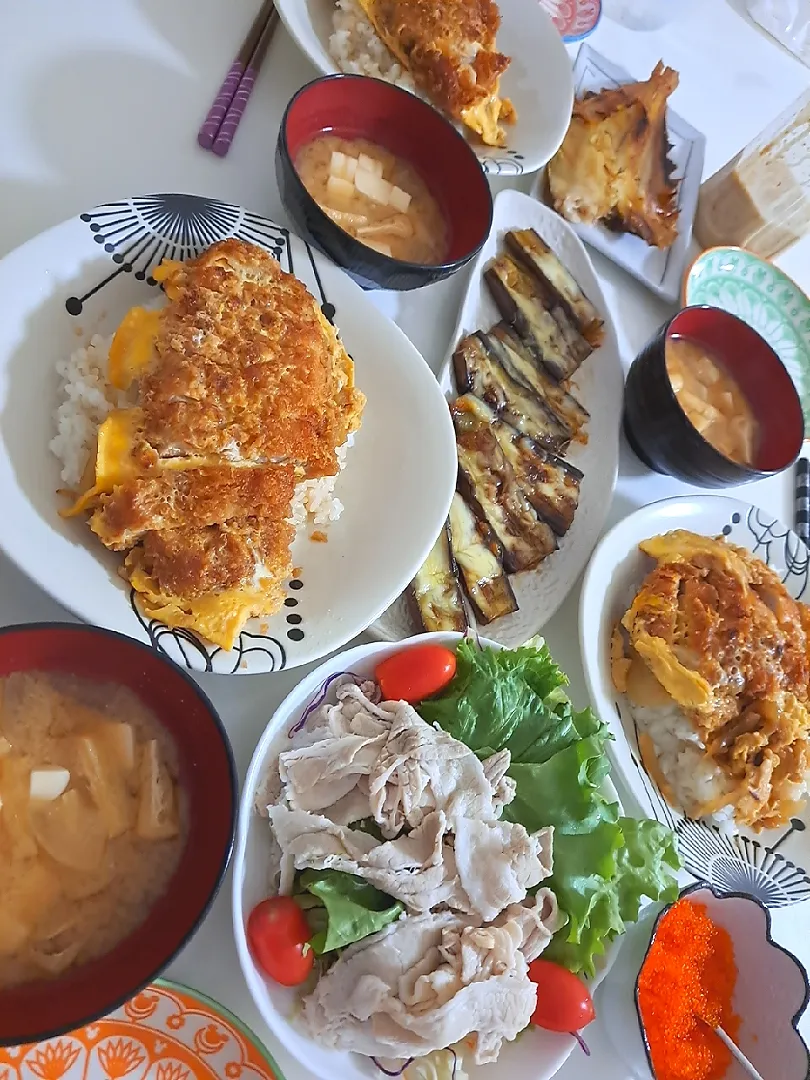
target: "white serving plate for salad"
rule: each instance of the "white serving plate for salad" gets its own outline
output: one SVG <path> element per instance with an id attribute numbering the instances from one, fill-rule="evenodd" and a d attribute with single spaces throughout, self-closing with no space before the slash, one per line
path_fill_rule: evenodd
<path id="1" fill-rule="evenodd" d="M 458 396 L 452 368 L 452 354 L 462 337 L 479 329 L 487 330 L 501 318 L 483 278 L 486 267 L 504 248 L 504 234 L 514 228 L 534 228 L 564 264 L 604 319 L 605 339 L 603 345 L 588 357 L 572 379 L 572 392 L 591 414 L 587 426 L 588 444 L 573 443 L 564 457 L 584 473 L 579 504 L 572 526 L 559 543 L 559 547 L 534 570 L 509 576 L 520 610 L 477 629 L 506 648 L 515 648 L 539 632 L 559 608 L 585 567 L 602 530 L 610 507 L 618 470 L 619 436 L 624 394 L 624 376 L 614 324 L 591 260 L 571 226 L 547 207 L 523 193 L 507 189 L 496 196 L 492 230 L 474 263 L 439 383 L 449 399 Z M 370 628 L 370 632 L 385 641 L 401 640 L 420 631 L 413 603 L 405 593 Z"/>
<path id="2" fill-rule="evenodd" d="M 810 810 L 806 802 L 802 814 L 785 827 L 756 834 L 748 829 L 735 836 L 722 836 L 715 826 L 687 818 L 669 806 L 642 765 L 634 722 L 621 695 L 617 695 L 611 682 L 609 649 L 612 628 L 628 607 L 639 584 L 655 564 L 637 548 L 640 541 L 674 529 L 685 529 L 709 537 L 725 536 L 731 543 L 751 551 L 777 572 L 791 596 L 803 602 L 810 600 L 810 553 L 797 534 L 763 510 L 736 499 L 711 494 L 673 498 L 654 503 L 628 516 L 602 538 L 587 569 L 581 594 L 579 623 L 582 659 L 592 707 L 614 737 L 606 747 L 613 768 L 643 815 L 661 821 L 676 831 L 682 866 L 691 876 L 712 886 L 717 891 L 751 895 L 768 907 L 787 906 L 810 898 Z"/>
<path id="3" fill-rule="evenodd" d="M 435 377 L 411 342 L 342 271 L 283 226 L 238 206 L 195 195 L 172 193 L 127 198 L 93 208 L 41 234 L 0 260 L 0 293 L 3 297 L 0 351 L 0 547 L 17 566 L 59 602 L 86 621 L 144 641 L 187 668 L 226 674 L 268 672 L 309 663 L 337 649 L 367 627 L 396 597 L 424 560 L 446 515 L 454 489 L 457 464 L 452 424 Z M 333 319 L 355 364 L 356 380 L 368 402 L 335 492 L 345 506 L 341 519 L 327 528 L 328 543 L 311 542 L 312 525 L 300 532 L 291 550 L 298 575 L 287 583 L 286 606 L 271 618 L 250 619 L 233 650 L 223 651 L 186 630 L 174 630 L 144 615 L 128 584 L 117 574 L 123 558 L 104 549 L 82 520 L 60 518 L 60 467 L 48 446 L 55 432 L 58 380 L 55 365 L 97 334 L 112 335 L 130 306 L 152 304 L 163 295 L 150 274 L 164 256 L 184 260 L 229 237 L 263 246 L 306 284 L 328 318 Z"/>
<path id="4" fill-rule="evenodd" d="M 344 671 L 371 678 L 379 661 L 401 650 L 404 644 L 364 644 L 330 658 L 306 678 L 282 702 L 259 741 L 247 774 L 240 806 L 233 875 L 233 925 L 238 956 L 247 985 L 260 1014 L 287 1051 L 320 1080 L 379 1080 L 381 1074 L 369 1059 L 353 1054 L 322 1049 L 299 1028 L 296 1017 L 300 1007 L 297 991 L 281 987 L 265 977 L 255 965 L 247 942 L 245 928 L 249 912 L 270 893 L 274 872 L 269 841 L 269 823 L 254 810 L 257 793 L 272 762 L 289 743 L 288 732 L 331 674 Z M 497 1063 L 477 1067 L 465 1058 L 464 1068 L 472 1080 L 550 1080 L 578 1045 L 572 1036 L 532 1029 L 511 1043 L 505 1043 Z M 621 945 L 621 936 L 608 946 L 590 986 L 596 988 L 611 968 Z M 423 635 L 408 644 L 434 642 L 454 646 L 463 636 L 455 632 Z M 602 791 L 609 800 L 620 803 L 614 785 L 607 778 Z M 498 647 L 496 643 L 482 639 L 481 644 Z"/>
<path id="5" fill-rule="evenodd" d="M 512 58 L 500 84 L 502 95 L 511 100 L 517 112 L 517 123 L 506 126 L 507 144 L 506 148 L 488 147 L 477 141 L 474 148 L 485 172 L 492 175 L 518 175 L 538 170 L 552 157 L 561 143 L 570 121 L 573 99 L 573 75 L 570 60 L 562 39 L 549 14 L 537 0 L 498 0 L 502 20 L 497 39 L 498 50 Z M 276 6 L 286 28 L 301 50 L 322 74 L 331 75 L 341 71 L 329 51 L 329 40 L 333 30 L 334 0 L 276 0 Z"/>

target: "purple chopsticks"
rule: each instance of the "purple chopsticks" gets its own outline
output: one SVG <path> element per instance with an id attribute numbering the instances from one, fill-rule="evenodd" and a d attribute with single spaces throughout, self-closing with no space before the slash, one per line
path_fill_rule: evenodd
<path id="1" fill-rule="evenodd" d="M 197 141 L 202 148 L 211 150 L 219 156 L 227 154 L 253 88 L 255 81 L 279 20 L 273 0 L 265 0 L 222 84 L 214 102 L 197 136 Z"/>

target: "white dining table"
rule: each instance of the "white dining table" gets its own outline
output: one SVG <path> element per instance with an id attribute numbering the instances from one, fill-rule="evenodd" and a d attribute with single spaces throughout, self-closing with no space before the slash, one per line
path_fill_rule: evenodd
<path id="1" fill-rule="evenodd" d="M 196 146 L 196 132 L 258 6 L 255 0 L 0 0 L 0 256 L 49 226 L 101 202 L 153 192 L 191 192 L 230 201 L 284 221 L 273 165 L 279 120 L 293 92 L 317 74 L 282 28 L 277 32 L 229 155 L 222 160 Z M 703 0 L 691 16 L 654 33 L 634 33 L 604 18 L 588 42 L 637 77 L 646 77 L 660 57 L 681 74 L 671 107 L 707 136 L 705 176 L 723 164 L 809 84 L 810 71 L 747 19 L 743 0 Z M 240 973 L 231 927 L 231 883 L 228 879 L 203 927 L 166 974 L 220 1001 L 250 1026 L 267 1045 L 286 1080 L 311 1080 L 311 1074 L 284 1051 L 259 1017 Z M 281 700 L 312 666 L 267 675 L 198 677 L 223 718 L 243 777 L 258 738 Z M 464 271 L 447 281 L 413 293 L 373 293 L 373 299 L 408 335 L 436 371 L 444 359 L 466 279 Z M 673 309 L 593 251 L 592 257 L 617 327 L 625 366 Z M 643 504 L 696 490 L 648 471 L 623 444 L 619 477 L 606 529 Z M 0 624 L 74 618 L 0 555 Z M 554 656 L 570 676 L 572 697 L 579 706 L 587 703 L 578 642 L 579 584 L 543 630 Z M 598 1020 L 588 1030 L 591 1058 L 576 1050 L 558 1076 L 565 1080 L 618 1080 L 626 1075 Z M 810 966 L 810 903 L 775 911 L 774 936 Z M 794 511 L 791 473 L 742 488 L 740 497 L 789 522 Z M 810 291 L 810 238 L 783 256 L 778 263 L 805 289 Z M 495 190 L 511 185 L 528 191 L 532 177 L 493 181 Z M 810 1042 L 810 1021 L 804 1019 L 803 1031 Z"/>

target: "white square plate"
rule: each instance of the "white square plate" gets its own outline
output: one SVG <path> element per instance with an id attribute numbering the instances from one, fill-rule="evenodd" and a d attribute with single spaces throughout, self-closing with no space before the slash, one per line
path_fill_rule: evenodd
<path id="1" fill-rule="evenodd" d="M 669 108 L 667 114 L 667 131 L 671 148 L 669 156 L 675 168 L 674 175 L 679 182 L 677 200 L 679 214 L 677 239 L 669 249 L 663 250 L 652 247 L 635 235 L 615 233 L 600 225 L 590 226 L 572 225 L 581 239 L 620 266 L 661 297 L 675 303 L 679 298 L 702 176 L 706 138 Z M 574 93 L 577 100 L 588 92 L 596 92 L 635 81 L 624 69 L 608 60 L 586 43 L 579 50 L 574 68 Z"/>

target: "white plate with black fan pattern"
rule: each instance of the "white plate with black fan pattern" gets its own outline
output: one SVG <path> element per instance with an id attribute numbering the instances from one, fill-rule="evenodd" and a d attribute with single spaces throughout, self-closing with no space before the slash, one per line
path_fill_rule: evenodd
<path id="1" fill-rule="evenodd" d="M 610 632 L 627 608 L 639 584 L 654 563 L 637 548 L 641 541 L 677 528 L 712 537 L 725 536 L 728 541 L 755 554 L 778 574 L 789 594 L 797 600 L 810 603 L 810 553 L 798 535 L 765 511 L 739 500 L 713 495 L 674 498 L 655 503 L 632 513 L 603 537 L 595 551 L 585 576 L 580 606 L 580 638 L 584 670 L 593 708 L 609 728 L 615 740 L 607 746 L 618 785 L 636 801 L 642 814 L 664 822 L 676 830 L 682 866 L 695 879 L 706 882 L 719 892 L 749 893 L 768 907 L 783 907 L 810 898 L 810 807 L 806 799 L 801 812 L 782 828 L 755 833 L 745 829 L 735 832 L 706 821 L 688 818 L 668 804 L 642 763 L 637 729 L 624 696 L 616 694 L 610 677 Z"/>
<path id="2" fill-rule="evenodd" d="M 0 548 L 48 593 L 84 620 L 145 640 L 188 669 L 221 673 L 268 672 L 311 662 L 340 647 L 368 626 L 407 584 L 426 556 L 447 513 L 455 484 L 456 460 L 453 431 L 443 395 L 425 361 L 401 331 L 380 312 L 348 276 L 283 227 L 262 216 L 220 201 L 184 194 L 161 194 L 125 199 L 90 210 L 38 236 L 0 261 L 0 294 L 3 304 L 0 346 Z M 59 389 L 56 365 L 97 334 L 108 338 L 131 306 L 153 304 L 161 295 L 151 273 L 163 258 L 188 259 L 229 236 L 263 246 L 305 283 L 327 317 L 334 322 L 355 364 L 356 382 L 367 398 L 366 410 L 334 492 L 345 507 L 340 519 L 328 525 L 328 543 L 311 543 L 314 526 L 300 531 L 291 551 L 297 572 L 288 583 L 284 609 L 271 617 L 250 620 L 233 649 L 225 652 L 185 630 L 172 629 L 144 615 L 128 584 L 118 574 L 121 558 L 100 545 L 83 521 L 59 517 L 60 464 L 49 450 Z"/>

